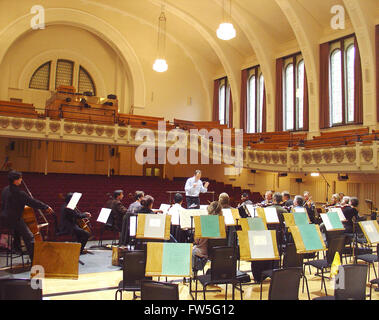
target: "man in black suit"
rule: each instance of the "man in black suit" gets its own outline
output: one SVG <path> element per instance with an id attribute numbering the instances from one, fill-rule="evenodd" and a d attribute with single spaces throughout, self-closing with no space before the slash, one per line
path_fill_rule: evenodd
<path id="1" fill-rule="evenodd" d="M 71 199 L 73 195 L 71 192 L 66 195 L 65 200 L 65 204 L 62 205 L 60 212 L 60 232 L 64 234 L 70 234 L 76 237 L 77 241 L 81 243 L 81 247 L 80 254 L 85 253 L 84 250 L 86 244 L 90 236 L 90 233 L 80 227 L 77 222 L 78 219 L 89 218 L 92 216 L 89 212 L 82 213 L 76 208 L 73 210 L 67 207 L 67 206 Z"/>
<path id="2" fill-rule="evenodd" d="M 122 220 L 128 210 L 121 202 L 124 197 L 124 193 L 123 190 L 115 190 L 112 198 L 108 200 L 105 206 L 107 208 L 112 209 L 111 213 L 107 221 L 106 226 L 108 226 L 119 232 L 121 232 L 122 226 Z"/>
<path id="3" fill-rule="evenodd" d="M 359 215 L 357 208 L 359 204 L 359 201 L 357 197 L 351 197 L 350 196 L 349 205 L 343 207 L 342 210 L 345 217 L 347 221 L 343 223 L 345 228 L 345 233 L 353 233 L 353 219 L 354 217 L 357 221 L 360 218 Z"/>
<path id="4" fill-rule="evenodd" d="M 22 173 L 15 171 L 11 171 L 8 175 L 9 185 L 2 190 L 1 199 L 1 209 L 0 216 L 2 225 L 10 229 L 14 232 L 16 248 L 21 246 L 16 242 L 19 242 L 19 235 L 23 238 L 31 261 L 33 260 L 34 246 L 34 236 L 25 223 L 22 217 L 25 205 L 37 210 L 39 209 L 49 213 L 53 213 L 53 209 L 46 204 L 38 200 L 34 199 L 25 192 L 20 190 L 19 186 L 22 184 Z"/>

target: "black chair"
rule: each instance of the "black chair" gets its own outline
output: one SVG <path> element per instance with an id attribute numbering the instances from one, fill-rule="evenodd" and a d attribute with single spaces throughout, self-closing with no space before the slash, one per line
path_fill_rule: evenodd
<path id="1" fill-rule="evenodd" d="M 42 290 L 40 285 L 37 286 L 37 288 L 33 288 L 31 282 L 34 280 L 26 279 L 0 279 L 0 300 L 42 300 Z M 42 284 L 42 279 L 39 279 L 39 284 Z"/>
<path id="2" fill-rule="evenodd" d="M 146 255 L 145 251 L 141 250 L 137 250 L 133 251 L 127 251 L 124 253 L 123 264 L 123 280 L 119 282 L 119 287 L 115 294 L 115 298 L 117 301 L 118 293 L 120 293 L 120 298 L 122 301 L 122 291 L 133 291 L 133 299 L 134 301 L 137 297 L 135 293 L 137 291 L 141 291 L 141 281 L 146 279 L 150 280 L 152 278 L 146 278 L 145 275 L 146 259 Z"/>
<path id="3" fill-rule="evenodd" d="M 152 281 L 143 280 L 141 283 L 141 300 L 179 300 L 179 292 L 177 284 L 167 283 Z"/>
<path id="4" fill-rule="evenodd" d="M 326 256 L 326 259 L 321 259 L 309 261 L 305 263 L 304 262 L 304 267 L 303 272 L 305 275 L 305 266 L 308 265 L 315 267 L 318 271 L 321 271 L 322 282 L 321 283 L 321 291 L 324 284 L 325 294 L 327 295 L 327 291 L 326 286 L 324 272 L 326 269 L 330 268 L 335 256 L 336 251 L 337 253 L 338 251 L 341 256 L 341 252 L 345 245 L 345 237 L 344 235 L 342 236 L 335 237 L 330 240 L 330 241 Z"/>
<path id="5" fill-rule="evenodd" d="M 230 247 L 214 247 L 213 250 L 211 264 L 210 274 L 203 275 L 199 276 L 195 279 L 196 283 L 196 295 L 195 299 L 197 299 L 197 285 L 199 280 L 203 287 L 203 292 L 204 300 L 206 300 L 206 287 L 209 285 L 222 284 L 226 284 L 225 301 L 227 298 L 227 290 L 228 284 L 232 284 L 232 298 L 234 301 L 234 293 L 236 284 L 239 282 L 240 286 L 241 300 L 243 299 L 242 294 L 242 287 L 241 283 L 237 278 L 237 261 L 235 252 L 234 248 Z"/>
<path id="6" fill-rule="evenodd" d="M 298 296 L 301 276 L 302 276 L 302 271 L 301 267 L 299 268 L 290 268 L 273 270 L 268 296 L 268 300 L 298 300 Z"/>
<path id="7" fill-rule="evenodd" d="M 366 300 L 366 279 L 367 275 L 368 267 L 367 265 L 354 264 L 352 265 L 343 265 L 343 271 L 339 271 L 344 273 L 338 277 L 338 287 L 335 288 L 334 292 L 334 296 L 319 297 L 312 300 Z"/>
<path id="8" fill-rule="evenodd" d="M 368 278 L 368 282 L 370 282 L 370 266 L 372 265 L 375 275 L 375 279 L 377 279 L 378 278 L 374 263 L 377 262 L 378 262 L 379 252 L 378 253 L 379 247 L 379 243 L 377 246 L 377 253 L 375 254 L 369 254 L 371 253 L 357 255 L 356 258 L 357 260 L 361 260 L 367 263 L 368 265 L 368 272 L 367 274 Z"/>
<path id="9" fill-rule="evenodd" d="M 303 279 L 303 293 L 304 291 L 304 282 L 305 282 L 307 290 L 308 298 L 310 301 L 310 296 L 308 284 L 307 279 L 303 270 L 303 255 L 297 253 L 295 244 L 293 243 L 288 243 L 285 248 L 283 260 L 283 269 L 296 268 L 300 268 L 302 271 L 301 276 Z M 273 275 L 274 270 L 266 270 L 262 272 L 263 278 L 272 278 L 272 273 Z M 261 282 L 260 291 L 260 298 L 262 301 L 262 290 L 263 282 Z"/>
<path id="10" fill-rule="evenodd" d="M 24 258 L 24 253 L 21 247 L 20 251 L 16 251 L 16 249 L 14 245 L 15 234 L 13 230 L 9 229 L 3 229 L 1 234 L 6 234 L 8 239 L 7 244 L 7 249 L 5 250 L 6 262 L 6 267 L 10 267 L 10 270 L 13 270 L 13 260 L 21 257 L 22 265 L 23 269 L 25 267 Z"/>

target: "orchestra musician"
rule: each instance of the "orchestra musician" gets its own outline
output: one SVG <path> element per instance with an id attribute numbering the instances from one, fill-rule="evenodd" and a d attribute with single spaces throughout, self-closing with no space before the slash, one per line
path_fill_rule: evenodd
<path id="1" fill-rule="evenodd" d="M 250 198 L 249 197 L 247 193 L 242 193 L 241 198 L 241 203 L 239 203 L 237 207 L 239 211 L 241 218 L 246 218 L 251 215 L 249 213 L 246 209 L 245 211 L 245 206 L 248 205 L 253 205 L 252 201 L 248 199 Z"/>
<path id="2" fill-rule="evenodd" d="M 316 208 L 309 191 L 304 191 L 303 195 L 304 197 L 304 205 L 303 205 L 307 212 L 312 224 L 316 224 L 317 222 L 317 213 Z"/>
<path id="3" fill-rule="evenodd" d="M 144 196 L 144 192 L 142 191 L 136 191 L 135 194 L 135 198 L 134 196 L 135 201 L 129 205 L 128 210 L 128 212 L 135 213 L 137 212 L 142 208 L 141 201 Z"/>
<path id="4" fill-rule="evenodd" d="M 136 212 L 138 213 L 151 214 L 155 214 L 155 212 L 151 209 L 153 208 L 154 198 L 148 194 L 141 199 L 141 208 Z"/>
<path id="5" fill-rule="evenodd" d="M 202 181 L 200 180 L 201 176 L 201 172 L 200 170 L 196 170 L 194 176 L 190 178 L 187 179 L 185 186 L 186 200 L 187 204 L 187 208 L 191 208 L 198 209 L 200 208 L 200 199 L 199 197 L 200 193 L 204 193 L 208 191 L 209 182 L 204 182 L 204 186 Z"/>
<path id="6" fill-rule="evenodd" d="M 325 209 L 329 207 L 338 206 L 339 204 L 340 199 L 338 194 L 334 194 L 331 196 L 330 203 L 328 203 L 324 205 L 321 206 Z"/>
<path id="7" fill-rule="evenodd" d="M 20 235 L 23 238 L 30 260 L 33 261 L 34 245 L 34 236 L 25 223 L 22 217 L 25 205 L 37 210 L 40 209 L 50 214 L 53 213 L 53 209 L 48 205 L 30 196 L 24 191 L 20 190 L 20 186 L 22 182 L 22 173 L 13 170 L 8 173 L 9 185 L 2 190 L 1 199 L 1 213 L 0 211 L 1 224 L 13 231 L 14 235 L 14 243 L 16 251 L 21 251 Z"/>
<path id="8" fill-rule="evenodd" d="M 288 208 L 289 207 L 293 206 L 293 201 L 290 197 L 290 193 L 288 191 L 284 191 L 282 192 L 283 206 Z"/>
<path id="9" fill-rule="evenodd" d="M 113 197 L 107 201 L 105 207 L 110 209 L 112 210 L 108 219 L 106 223 L 106 225 L 111 227 L 115 229 L 116 231 L 121 232 L 122 226 L 122 220 L 124 216 L 127 212 L 128 211 L 126 207 L 121 202 L 124 197 L 124 193 L 123 190 L 115 190 L 113 193 Z"/>
<path id="10" fill-rule="evenodd" d="M 353 218 L 357 219 L 356 220 L 360 219 L 358 209 L 357 211 L 358 204 L 359 206 L 359 201 L 357 197 L 350 197 L 349 202 L 348 204 L 343 207 L 342 208 L 343 213 L 347 221 L 343 223 L 345 228 L 345 233 L 353 233 Z"/>
<path id="11" fill-rule="evenodd" d="M 265 199 L 259 204 L 262 206 L 268 206 L 272 205 L 273 200 L 272 202 L 273 192 L 271 190 L 267 190 L 269 191 L 266 191 L 265 195 Z"/>
<path id="12" fill-rule="evenodd" d="M 87 212 L 82 213 L 76 208 L 73 210 L 67 207 L 67 206 L 71 199 L 74 193 L 68 192 L 65 198 L 65 203 L 62 205 L 60 213 L 60 229 L 61 233 L 71 234 L 76 237 L 77 242 L 81 243 L 80 254 L 84 254 L 88 252 L 85 251 L 85 246 L 90 236 L 90 233 L 79 226 L 77 220 L 79 219 L 90 218 L 91 214 Z"/>

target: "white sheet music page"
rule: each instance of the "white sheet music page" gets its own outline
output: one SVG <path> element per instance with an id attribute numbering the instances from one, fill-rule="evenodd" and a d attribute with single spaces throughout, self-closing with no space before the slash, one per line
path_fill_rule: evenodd
<path id="1" fill-rule="evenodd" d="M 279 219 L 277 213 L 277 211 L 275 207 L 268 207 L 264 208 L 267 223 L 279 223 Z"/>
<path id="2" fill-rule="evenodd" d="M 256 212 L 256 208 L 252 205 L 251 204 L 247 204 L 246 207 L 251 217 L 253 217 L 257 216 Z"/>
<path id="3" fill-rule="evenodd" d="M 222 209 L 223 215 L 225 219 L 225 224 L 228 225 L 234 225 L 235 223 L 232 213 L 231 209 Z"/>
<path id="4" fill-rule="evenodd" d="M 159 210 L 163 211 L 163 214 L 167 214 L 170 208 L 170 205 L 168 204 L 161 204 Z"/>
<path id="5" fill-rule="evenodd" d="M 82 193 L 79 193 L 75 192 L 71 198 L 71 199 L 68 204 L 67 207 L 68 208 L 74 210 L 76 207 L 79 201 L 82 196 Z"/>
<path id="6" fill-rule="evenodd" d="M 113 209 L 106 208 L 102 208 L 98 217 L 97 222 L 104 223 L 104 225 L 107 221 L 112 210 Z"/>
<path id="7" fill-rule="evenodd" d="M 325 226 L 327 231 L 332 230 L 333 228 L 329 219 L 328 215 L 326 214 L 320 214 L 320 218 L 321 217 L 323 222 Z"/>
<path id="8" fill-rule="evenodd" d="M 129 229 L 130 233 L 130 236 L 136 236 L 137 222 L 137 216 L 131 216 L 130 219 L 130 225 Z"/>

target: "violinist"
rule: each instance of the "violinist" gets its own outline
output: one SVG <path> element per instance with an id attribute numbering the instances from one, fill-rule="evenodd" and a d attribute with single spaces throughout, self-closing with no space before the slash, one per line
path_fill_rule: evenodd
<path id="1" fill-rule="evenodd" d="M 273 196 L 273 192 L 271 190 L 267 190 L 269 191 L 266 191 L 265 195 L 265 199 L 259 204 L 262 206 L 268 206 L 272 205 L 273 201 L 272 200 Z"/>
<path id="2" fill-rule="evenodd" d="M 345 233 L 353 233 L 353 218 L 358 219 L 360 218 L 359 215 L 357 208 L 359 204 L 359 200 L 355 197 L 351 197 L 349 200 L 349 203 L 342 208 L 343 213 L 347 221 L 343 223 L 345 228 Z"/>
<path id="3" fill-rule="evenodd" d="M 340 197 L 339 199 L 339 194 L 333 194 L 331 197 L 331 199 L 330 203 L 323 205 L 322 206 L 324 209 L 330 207 L 338 206 L 339 205 Z"/>
<path id="4" fill-rule="evenodd" d="M 67 206 L 71 199 L 74 193 L 69 192 L 65 198 L 65 202 L 62 206 L 60 212 L 60 233 L 70 234 L 76 237 L 77 242 L 81 243 L 81 247 L 80 254 L 88 253 L 84 250 L 87 242 L 90 236 L 89 232 L 81 228 L 77 223 L 77 219 L 90 218 L 91 214 L 87 212 L 82 213 L 76 208 L 73 210 L 67 207 Z"/>
<path id="5" fill-rule="evenodd" d="M 242 218 L 247 218 L 249 215 L 249 213 L 246 209 L 245 211 L 245 206 L 247 205 L 251 205 L 253 204 L 251 200 L 249 200 L 249 197 L 247 193 L 242 193 L 241 198 L 241 202 L 237 207 L 239 211 L 239 213 Z"/>
<path id="6" fill-rule="evenodd" d="M 5 187 L 2 191 L 1 198 L 1 213 L 0 211 L 1 222 L 5 227 L 9 228 L 14 232 L 15 244 L 16 250 L 21 251 L 20 236 L 23 238 L 31 261 L 33 260 L 34 244 L 34 236 L 25 223 L 22 217 L 23 211 L 25 206 L 28 206 L 34 209 L 39 209 L 51 214 L 53 212 L 52 208 L 40 201 L 32 198 L 25 192 L 20 190 L 19 186 L 22 184 L 22 173 L 11 170 L 8 175 L 9 186 Z"/>
<path id="7" fill-rule="evenodd" d="M 309 191 L 305 191 L 303 195 L 304 197 L 304 207 L 306 210 L 310 219 L 312 224 L 316 224 L 316 218 L 317 214 L 314 202 L 312 200 L 312 196 L 311 196 Z"/>
<path id="8" fill-rule="evenodd" d="M 344 206 L 349 206 L 350 198 L 349 196 L 343 196 L 343 197 L 340 203 L 341 208 L 346 207 Z"/>
<path id="9" fill-rule="evenodd" d="M 282 194 L 282 204 L 283 206 L 288 208 L 289 207 L 293 206 L 293 201 L 290 197 L 290 193 L 287 191 L 283 191 Z"/>

